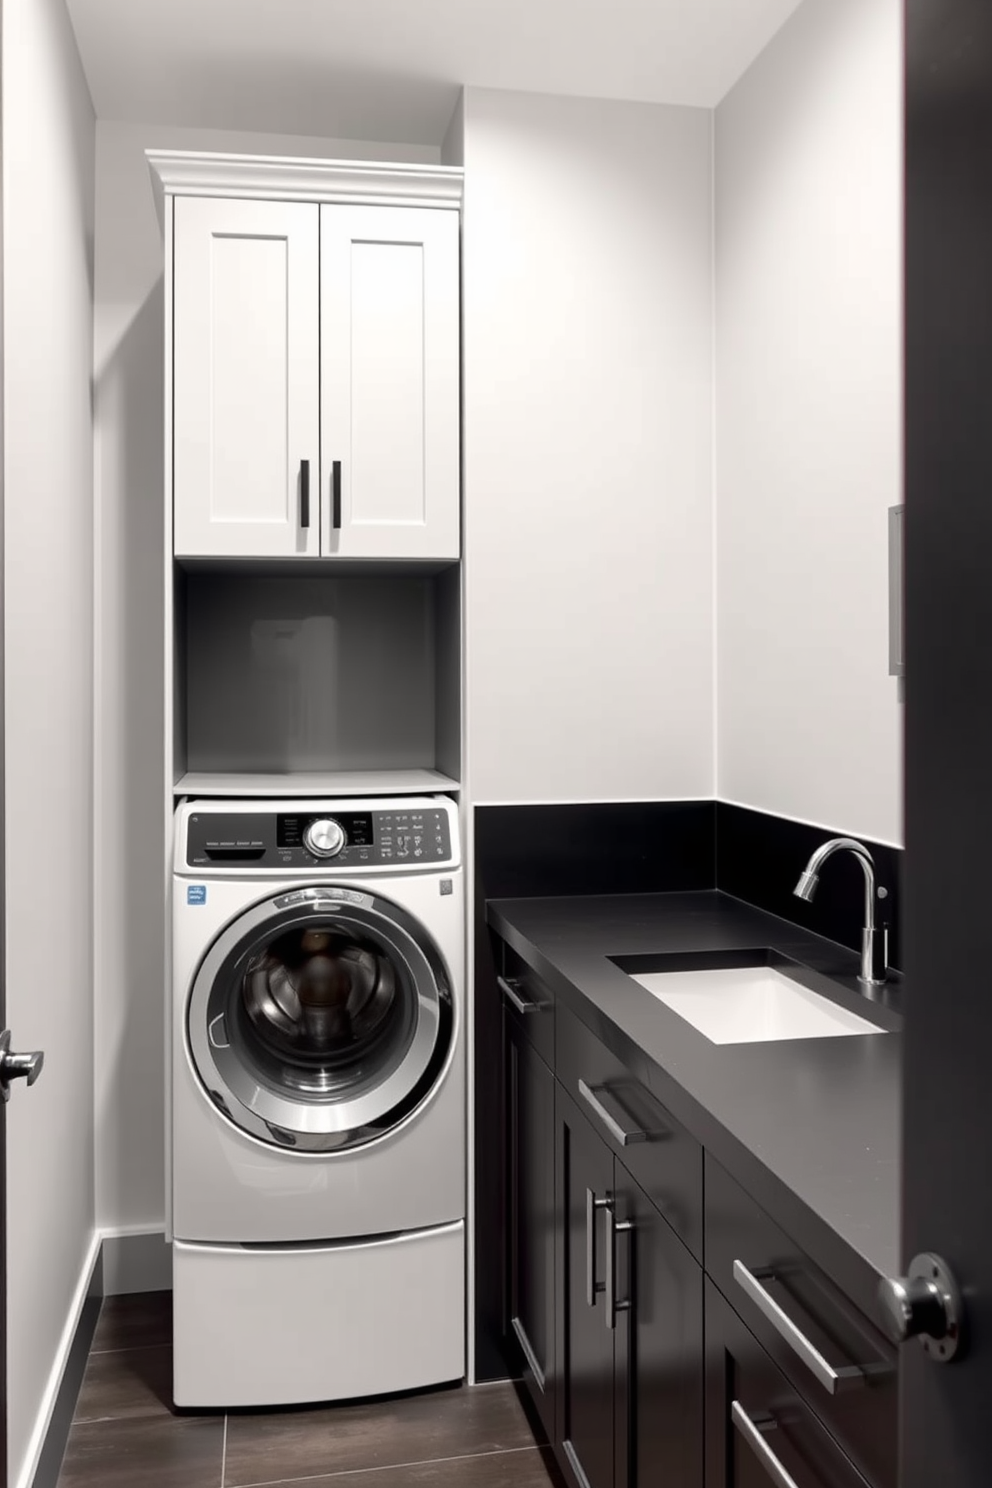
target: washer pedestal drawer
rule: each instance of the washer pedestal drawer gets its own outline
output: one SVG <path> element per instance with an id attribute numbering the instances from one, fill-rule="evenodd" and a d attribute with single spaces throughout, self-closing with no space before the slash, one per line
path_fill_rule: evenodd
<path id="1" fill-rule="evenodd" d="M 338 1400 L 406 1390 L 463 1378 L 465 1370 L 464 1225 L 460 1223 L 364 1242 L 263 1249 L 173 1242 L 174 1398 L 177 1407 L 260 1407 Z"/>

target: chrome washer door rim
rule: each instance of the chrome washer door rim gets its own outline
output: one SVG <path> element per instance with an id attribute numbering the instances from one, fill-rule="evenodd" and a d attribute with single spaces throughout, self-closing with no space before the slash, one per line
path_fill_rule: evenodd
<path id="1" fill-rule="evenodd" d="M 394 903 L 367 893 L 330 885 L 271 896 L 242 912 L 211 944 L 197 969 L 187 1003 L 185 1029 L 188 1056 L 207 1097 L 236 1128 L 270 1145 L 302 1153 L 349 1149 L 381 1137 L 407 1119 L 433 1089 L 445 1065 L 453 1034 L 453 1011 L 449 980 L 440 953 L 415 919 Z M 400 1057 L 371 1087 L 352 1097 L 323 1099 L 285 1088 L 277 1090 L 241 1046 L 236 1046 L 227 1022 L 240 995 L 240 972 L 254 950 L 277 934 L 329 919 L 341 933 L 359 935 L 383 948 L 405 984 L 413 1028 Z"/>

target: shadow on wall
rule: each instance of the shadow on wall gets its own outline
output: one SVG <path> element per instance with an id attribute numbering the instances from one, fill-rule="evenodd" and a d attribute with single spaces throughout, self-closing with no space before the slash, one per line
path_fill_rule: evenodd
<path id="1" fill-rule="evenodd" d="M 164 1195 L 164 1051 L 162 1002 L 165 959 L 162 782 L 164 767 L 162 673 L 163 623 L 163 393 L 164 289 L 160 277 L 96 379 L 94 394 L 97 438 L 98 564 L 98 692 L 96 860 L 97 1222 L 112 1225 L 124 1215 L 161 1223 Z"/>

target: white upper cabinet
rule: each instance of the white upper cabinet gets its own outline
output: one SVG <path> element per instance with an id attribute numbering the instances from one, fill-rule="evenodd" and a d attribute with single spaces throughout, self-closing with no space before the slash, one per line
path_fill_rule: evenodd
<path id="1" fill-rule="evenodd" d="M 171 438 L 174 553 L 183 558 L 455 561 L 460 556 L 460 350 L 459 209 L 462 172 L 448 168 L 148 152 L 154 179 L 162 190 L 171 330 Z"/>
<path id="2" fill-rule="evenodd" d="M 175 553 L 181 556 L 286 557 L 319 555 L 319 207 L 303 203 L 178 197 L 174 211 L 173 468 Z"/>
<path id="3" fill-rule="evenodd" d="M 322 550 L 330 556 L 456 560 L 459 555 L 459 235 L 457 211 L 380 206 L 327 205 L 320 213 L 321 309 L 321 493 Z"/>

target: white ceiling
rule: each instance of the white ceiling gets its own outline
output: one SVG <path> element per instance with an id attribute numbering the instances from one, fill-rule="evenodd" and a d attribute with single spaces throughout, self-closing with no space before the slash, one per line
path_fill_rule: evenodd
<path id="1" fill-rule="evenodd" d="M 723 96 L 801 0 L 67 0 L 98 117 L 106 119 L 439 145 L 461 84 L 595 97 L 712 106 Z"/>

